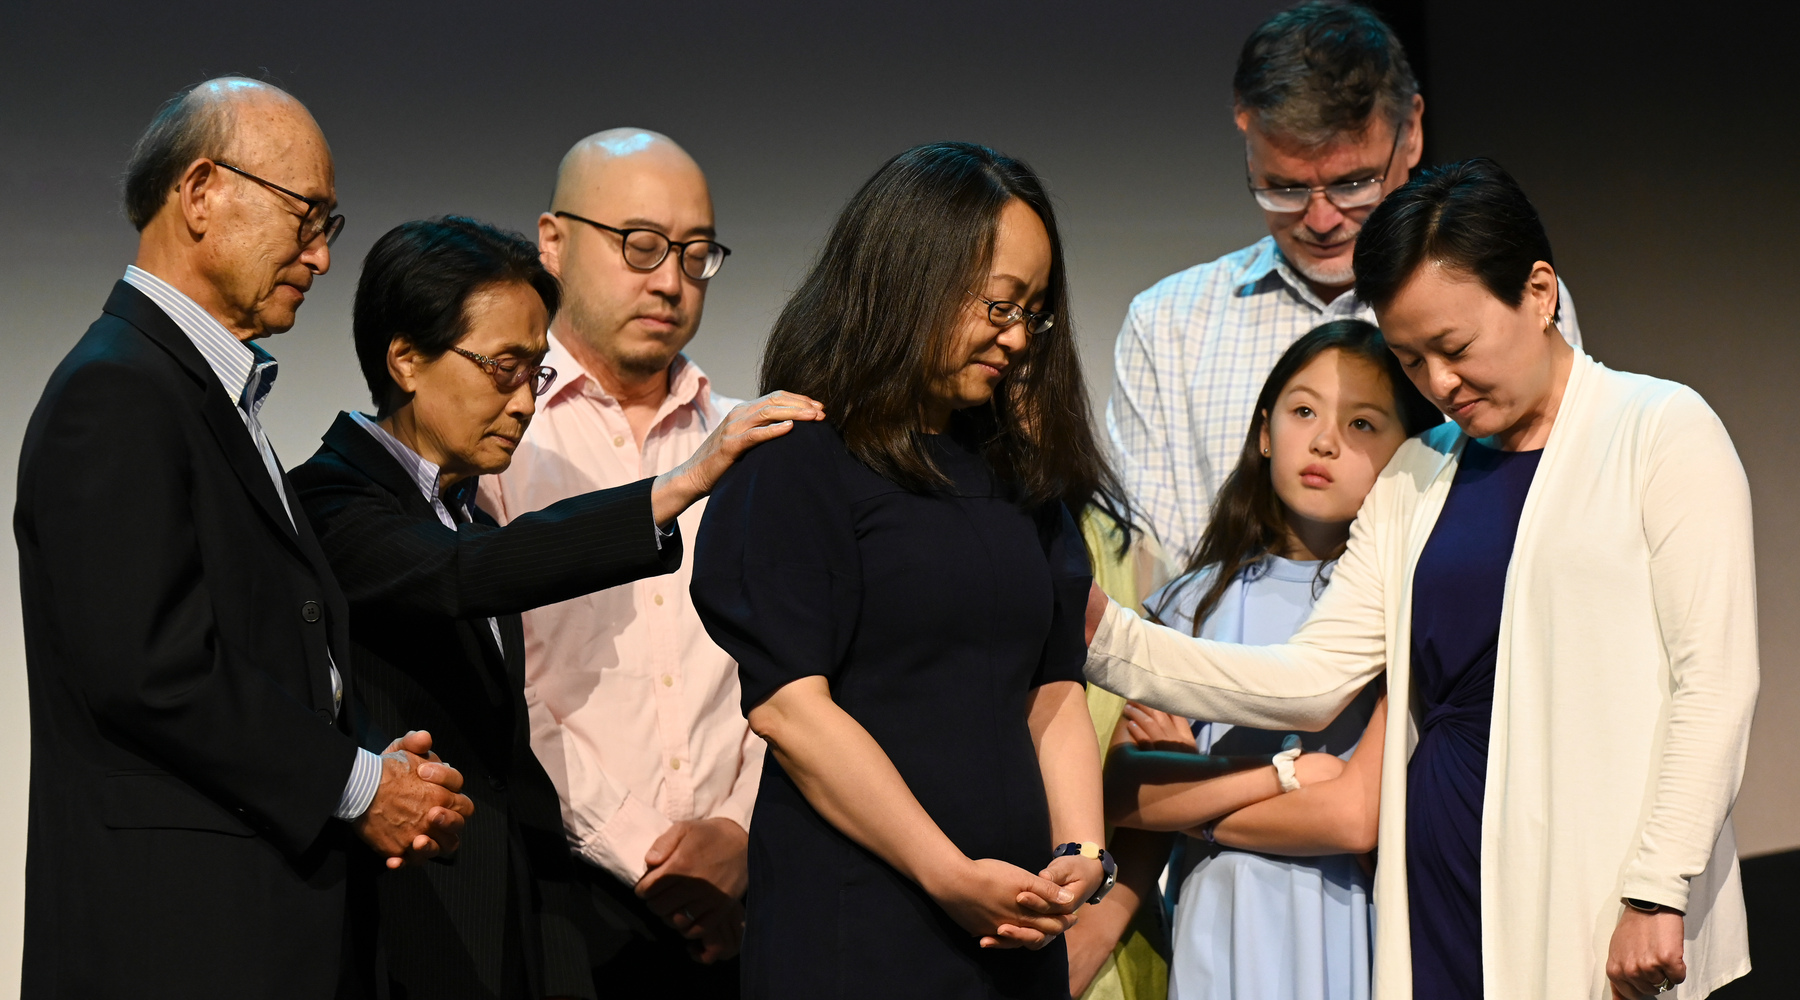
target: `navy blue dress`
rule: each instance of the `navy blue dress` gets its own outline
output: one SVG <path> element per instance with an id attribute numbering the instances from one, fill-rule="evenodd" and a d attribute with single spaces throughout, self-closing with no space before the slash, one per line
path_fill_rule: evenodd
<path id="1" fill-rule="evenodd" d="M 1419 743 L 1409 763 L 1406 847 L 1414 996 L 1436 1000 L 1479 1000 L 1483 995 L 1480 905 L 1480 848 L 1484 791 L 1498 642 L 1505 583 L 1521 513 L 1542 451 L 1502 452 L 1470 440 L 1466 446 L 1443 509 L 1417 565 L 1413 582 L 1412 669 L 1422 718 Z"/>
<path id="2" fill-rule="evenodd" d="M 956 482 L 956 493 L 917 494 L 895 485 L 853 458 L 833 425 L 799 423 L 787 435 L 754 449 L 719 481 L 698 534 L 691 593 L 711 637 L 737 660 L 746 712 L 795 678 L 828 677 L 835 702 L 874 737 L 933 821 L 969 858 L 998 858 L 1036 874 L 1048 864 L 1053 845 L 1045 789 L 1027 722 L 1027 695 L 1046 681 L 1082 681 L 1084 608 L 1090 577 L 1081 536 L 1061 504 L 1029 510 L 1013 500 L 982 459 L 943 434 L 929 439 L 935 461 Z M 1068 998 L 1066 952 L 1060 940 L 1040 951 L 985 950 L 914 883 L 840 832 L 815 811 L 771 754 L 766 760 L 750 828 L 746 935 L 742 952 L 744 996 L 752 998 L 950 998 Z"/>

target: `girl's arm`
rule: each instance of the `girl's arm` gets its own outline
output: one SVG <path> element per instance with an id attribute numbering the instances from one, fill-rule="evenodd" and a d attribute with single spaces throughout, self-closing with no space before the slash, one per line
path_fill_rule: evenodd
<path id="1" fill-rule="evenodd" d="M 825 676 L 805 676 L 787 683 L 751 710 L 748 721 L 807 800 L 833 826 L 919 884 L 962 928 L 982 938 L 983 947 L 1040 947 L 1068 928 L 1071 913 L 1080 902 L 1079 887 L 1067 888 L 1000 860 L 967 858 L 930 818 L 873 736 L 834 702 Z M 1089 754 L 1096 753 L 1091 726 L 1081 718 Z"/>
<path id="2" fill-rule="evenodd" d="M 1272 854 L 1307 857 L 1367 853 L 1376 847 L 1381 765 L 1383 752 L 1387 706 L 1385 694 L 1376 704 L 1361 739 L 1343 771 L 1335 778 L 1311 784 L 1304 782 L 1299 790 L 1250 805 L 1219 820 L 1212 830 L 1214 840 L 1226 846 Z"/>
<path id="3" fill-rule="evenodd" d="M 1109 755 L 1105 774 L 1106 816 L 1115 825 L 1155 831 L 1175 831 L 1196 827 L 1250 805 L 1283 794 L 1270 756 L 1223 756 L 1198 754 L 1172 734 L 1187 727 L 1157 710 L 1129 705 L 1121 729 L 1135 728 L 1151 746 L 1189 748 L 1145 750 L 1134 740 L 1119 741 Z M 1342 772 L 1343 763 L 1327 753 L 1304 754 L 1295 762 L 1296 776 L 1303 786 L 1325 781 Z"/>
<path id="4" fill-rule="evenodd" d="M 1101 806 L 1102 787 L 1100 758 L 1082 684 L 1073 681 L 1053 681 L 1033 688 L 1028 697 L 1028 724 L 1037 752 L 1049 808 L 1053 846 L 1067 842 L 1105 844 L 1105 826 Z M 1049 861 L 1043 876 L 1075 893 L 1077 901 L 1084 901 L 1096 891 L 1104 875 L 1100 860 L 1069 856 Z"/>

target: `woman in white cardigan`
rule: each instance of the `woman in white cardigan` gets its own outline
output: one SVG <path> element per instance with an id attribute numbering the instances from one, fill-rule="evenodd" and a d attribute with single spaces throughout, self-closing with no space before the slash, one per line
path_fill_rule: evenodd
<path id="1" fill-rule="evenodd" d="M 1744 911 L 1730 813 L 1740 781 L 1758 679 L 1749 487 L 1725 429 L 1698 394 L 1676 383 L 1609 370 L 1566 343 L 1556 330 L 1557 279 L 1540 221 L 1522 191 L 1494 162 L 1479 159 L 1424 172 L 1371 214 L 1354 251 L 1358 288 L 1417 387 L 1454 421 L 1403 445 L 1365 502 L 1331 584 L 1305 626 L 1285 646 L 1247 647 L 1195 640 L 1095 598 L 1088 675 L 1098 685 L 1173 713 L 1267 728 L 1320 728 L 1384 669 L 1398 710 L 1389 713 L 1382 773 L 1375 990 L 1383 997 L 1434 1000 L 1463 996 L 1561 998 L 1701 997 L 1749 970 Z"/>

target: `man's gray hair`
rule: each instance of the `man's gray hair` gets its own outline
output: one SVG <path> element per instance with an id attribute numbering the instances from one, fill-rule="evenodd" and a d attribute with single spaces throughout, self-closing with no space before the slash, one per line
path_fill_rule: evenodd
<path id="1" fill-rule="evenodd" d="M 179 92 L 163 104 L 137 141 L 129 159 L 123 185 L 123 206 L 130 223 L 141 232 L 161 209 L 185 169 L 197 159 L 225 156 L 235 112 L 234 102 L 229 99 L 240 87 L 280 92 L 269 85 L 241 77 L 221 77 L 202 82 Z"/>
<path id="2" fill-rule="evenodd" d="M 1363 131 L 1377 113 L 1397 127 L 1409 116 L 1419 87 L 1399 39 L 1377 14 L 1355 3 L 1329 3 L 1315 0 L 1273 15 L 1252 33 L 1241 52 L 1232 84 L 1237 108 L 1249 112 L 1260 129 L 1314 148 Z"/>

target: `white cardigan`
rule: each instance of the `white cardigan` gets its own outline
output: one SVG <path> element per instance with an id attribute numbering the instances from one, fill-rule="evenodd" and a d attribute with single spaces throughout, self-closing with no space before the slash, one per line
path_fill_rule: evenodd
<path id="1" fill-rule="evenodd" d="M 1485 994 L 1490 997 L 1611 998 L 1603 968 L 1624 895 L 1685 910 L 1687 980 L 1674 995 L 1696 999 L 1749 971 L 1747 932 L 1730 813 L 1739 786 L 1759 679 L 1749 487 L 1727 432 L 1700 396 L 1680 384 L 1606 369 L 1577 349 L 1565 395 L 1525 503 L 1506 583 L 1499 642 L 1481 841 L 1481 912 Z M 1386 669 L 1396 710 L 1389 712 L 1381 780 L 1380 863 L 1376 878 L 1376 994 L 1384 1000 L 1412 997 L 1405 849 L 1406 765 L 1417 740 L 1417 700 L 1409 674 L 1412 574 L 1449 491 L 1465 438 L 1448 424 L 1403 445 L 1365 500 L 1331 584 L 1300 631 L 1285 646 L 1245 647 L 1194 639 L 1110 605 L 1091 648 L 1086 673 L 1099 686 L 1176 714 L 1266 728 L 1322 728 L 1365 684 Z"/>

